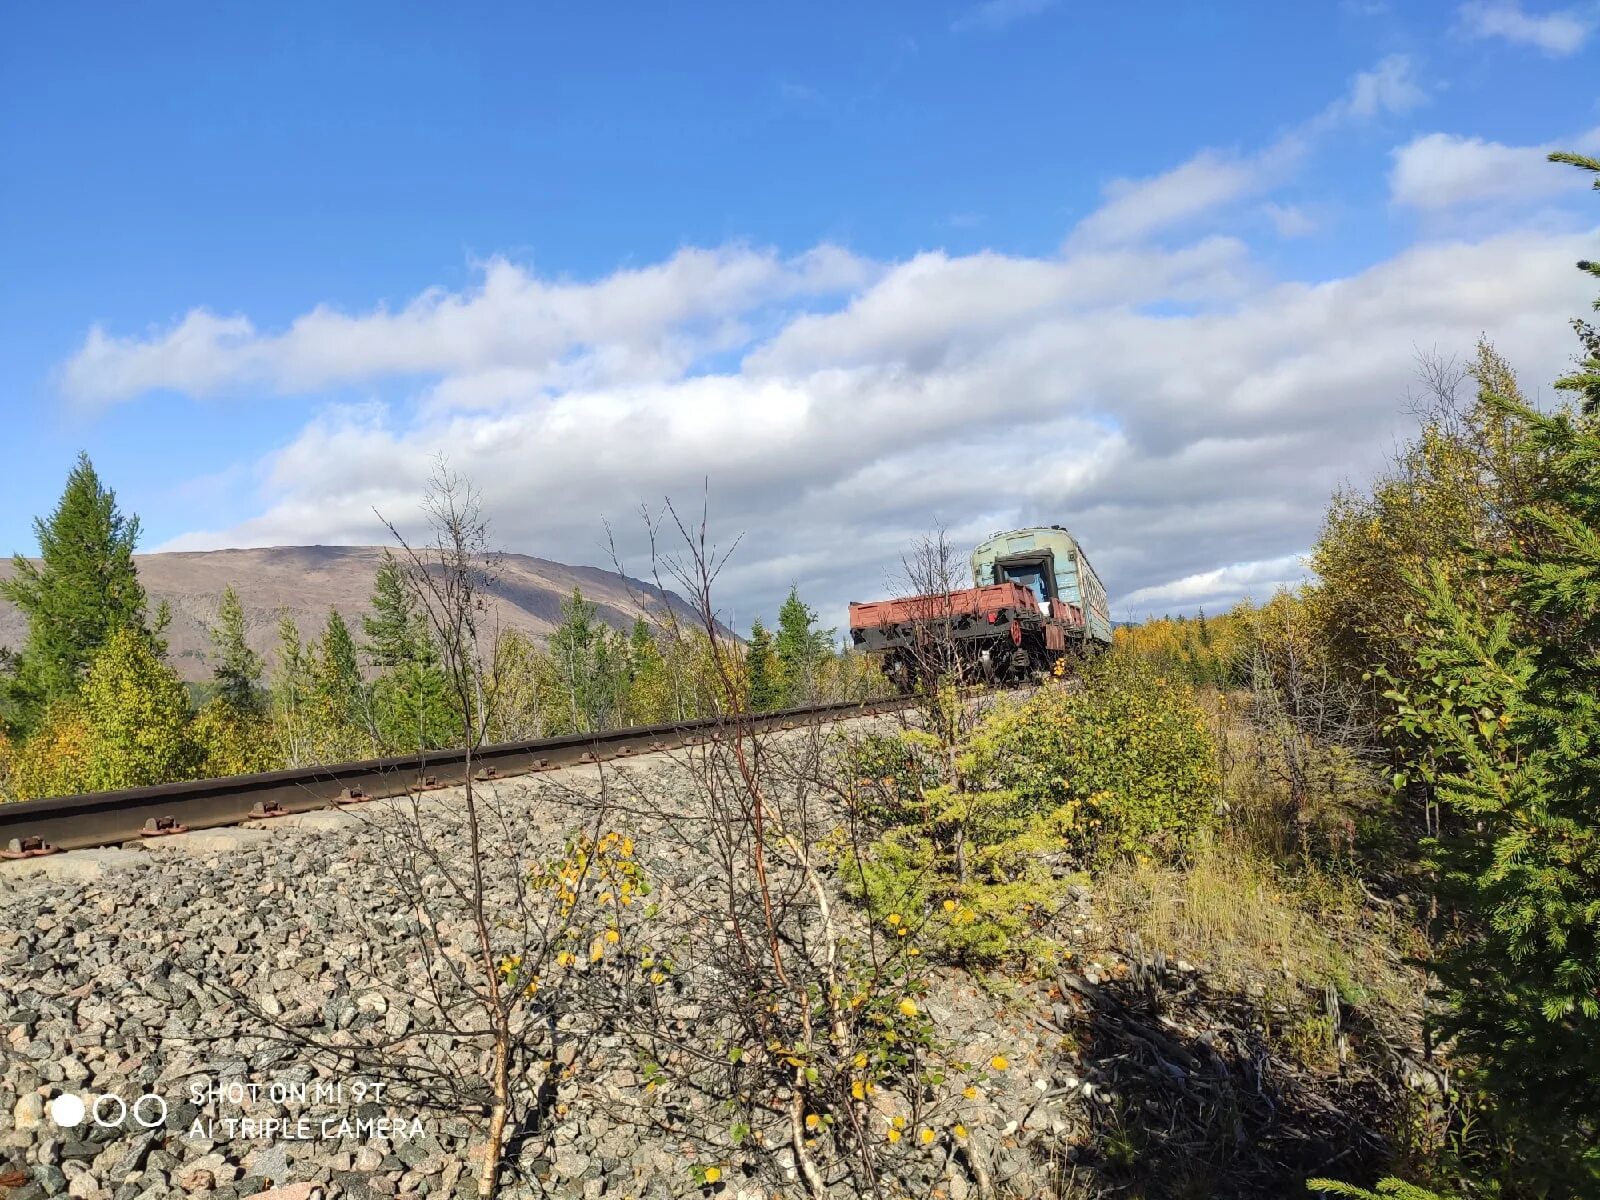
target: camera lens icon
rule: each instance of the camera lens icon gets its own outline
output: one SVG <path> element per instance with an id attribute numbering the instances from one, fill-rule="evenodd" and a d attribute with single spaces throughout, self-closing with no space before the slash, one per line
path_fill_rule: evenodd
<path id="1" fill-rule="evenodd" d="M 56 1125 L 65 1128 L 76 1127 L 84 1121 L 87 1111 L 83 1099 L 76 1095 L 68 1093 L 56 1097 L 50 1102 L 49 1109 L 51 1118 Z"/>

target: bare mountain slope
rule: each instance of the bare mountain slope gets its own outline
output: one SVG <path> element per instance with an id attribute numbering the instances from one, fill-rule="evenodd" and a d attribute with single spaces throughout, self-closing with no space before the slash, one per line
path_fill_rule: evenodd
<path id="1" fill-rule="evenodd" d="M 163 599 L 171 606 L 172 623 L 167 632 L 170 661 L 187 680 L 208 678 L 209 630 L 224 588 L 232 583 L 245 609 L 250 644 L 271 661 L 280 610 L 288 609 L 306 639 L 318 634 L 331 607 L 342 613 L 358 642 L 363 637 L 359 617 L 367 609 L 373 578 L 384 553 L 381 547 L 303 546 L 136 555 L 135 561 L 153 613 Z M 492 594 L 501 627 L 523 632 L 542 642 L 559 622 L 561 602 L 576 588 L 599 607 L 600 617 L 617 628 L 627 628 L 642 611 L 640 603 L 660 596 L 655 587 L 599 568 L 566 565 L 517 553 L 497 558 Z M 0 599 L 0 646 L 19 648 L 26 637 L 26 621 L 16 606 Z M 10 558 L 0 560 L 0 578 L 12 575 Z M 671 594 L 672 604 L 684 615 L 689 611 L 680 598 Z"/>

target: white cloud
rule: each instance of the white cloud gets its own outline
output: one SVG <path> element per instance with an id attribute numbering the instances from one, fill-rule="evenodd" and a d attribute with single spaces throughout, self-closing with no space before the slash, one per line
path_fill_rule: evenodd
<path id="1" fill-rule="evenodd" d="M 993 32 L 1007 27 L 1019 21 L 1039 15 L 1054 5 L 1055 0 L 985 0 L 952 22 L 951 30 L 958 33 L 976 30 Z"/>
<path id="2" fill-rule="evenodd" d="M 96 325 L 62 373 L 64 390 L 77 401 L 119 401 L 161 385 L 203 396 L 243 385 L 292 392 L 379 377 L 463 372 L 489 366 L 518 368 L 553 387 L 681 373 L 701 354 L 725 349 L 732 336 L 728 321 L 766 304 L 801 301 L 854 289 L 866 281 L 867 265 L 838 247 L 823 245 L 792 260 L 739 245 L 715 250 L 689 248 L 654 266 L 623 270 L 591 284 L 542 279 L 501 258 L 486 263 L 478 287 L 463 294 L 427 289 L 397 312 L 382 308 L 356 316 L 318 306 L 281 333 L 264 337 L 246 317 L 219 317 L 203 309 L 193 310 L 167 332 L 143 338 L 115 338 Z"/>
<path id="3" fill-rule="evenodd" d="M 1394 163 L 1389 177 L 1391 199 L 1396 203 L 1423 210 L 1440 210 L 1462 205 L 1542 198 L 1583 187 L 1587 182 L 1569 167 L 1546 162 L 1547 155 L 1556 145 L 1514 146 L 1474 137 L 1431 132 L 1393 150 Z M 1583 153 L 1600 147 L 1600 126 L 1565 144 Z"/>
<path id="4" fill-rule="evenodd" d="M 1225 603 L 1243 595 L 1261 601 L 1281 588 L 1295 587 L 1309 576 L 1303 553 L 1282 556 L 1268 560 L 1228 565 L 1141 589 L 1129 595 L 1122 606 L 1128 615 L 1122 619 L 1136 619 L 1170 610 L 1187 610 L 1220 600 Z"/>
<path id="5" fill-rule="evenodd" d="M 1077 225 L 1072 240 L 1079 245 L 1115 245 L 1141 240 L 1259 191 L 1269 183 L 1269 164 L 1261 160 L 1229 157 L 1207 149 L 1174 168 L 1144 179 L 1119 179 L 1106 186 L 1104 203 Z"/>
<path id="6" fill-rule="evenodd" d="M 1077 247 L 1127 244 L 1188 224 L 1221 209 L 1267 191 L 1286 179 L 1316 139 L 1343 125 L 1408 110 L 1425 101 L 1427 95 L 1415 79 L 1410 58 L 1394 54 L 1352 77 L 1343 95 L 1253 156 L 1204 149 L 1178 166 L 1144 179 L 1116 179 L 1105 187 L 1103 204 L 1080 222 L 1067 243 Z"/>
<path id="7" fill-rule="evenodd" d="M 641 548 L 628 514 L 664 495 L 695 499 L 706 476 L 723 545 L 741 530 L 745 540 L 723 580 L 725 600 L 741 622 L 773 610 L 794 581 L 831 623 L 842 622 L 844 601 L 882 594 L 908 540 L 941 518 L 962 545 L 1003 527 L 1060 521 L 1081 534 L 1123 615 L 1224 603 L 1246 590 L 1262 595 L 1293 573 L 1275 566 L 1310 544 L 1332 489 L 1381 463 L 1409 422 L 1403 408 L 1417 345 L 1465 349 L 1486 329 L 1534 383 L 1558 373 L 1572 351 L 1566 319 L 1593 298 L 1571 265 L 1593 239 L 1532 232 L 1418 247 L 1352 276 L 1316 283 L 1270 282 L 1228 238 L 1171 250 L 1104 251 L 1051 258 L 926 254 L 895 264 L 857 263 L 859 283 L 841 309 L 756 319 L 772 289 L 746 289 L 745 310 L 725 306 L 719 316 L 751 331 L 742 362 L 551 387 L 542 369 L 522 377 L 521 350 L 489 337 L 430 371 L 424 403 L 326 410 L 259 466 L 266 485 L 258 515 L 234 527 L 189 532 L 170 547 L 381 541 L 373 506 L 411 526 L 430 455 L 441 448 L 483 488 L 500 545 L 568 561 L 602 562 L 601 518 L 612 519 L 637 570 Z M 400 352 L 381 343 L 410 335 L 377 312 L 349 329 L 374 377 Z M 255 370 L 287 382 L 292 339 L 249 328 L 233 332 L 258 346 Z M 146 360 L 143 387 L 185 387 L 187 364 L 177 357 Z M 696 325 L 705 305 L 655 302 Z M 481 296 L 433 295 L 429 307 L 449 311 Z M 609 278 L 581 286 L 604 294 L 616 284 Z"/>
<path id="8" fill-rule="evenodd" d="M 1383 59 L 1371 70 L 1358 73 L 1352 80 L 1347 95 L 1335 111 L 1341 115 L 1358 120 L 1406 112 L 1426 102 L 1427 94 L 1414 77 L 1412 61 L 1406 55 L 1392 55 Z"/>
<path id="9" fill-rule="evenodd" d="M 1461 6 L 1458 14 L 1461 27 L 1468 36 L 1480 38 L 1499 38 L 1512 43 L 1533 46 L 1552 56 L 1568 56 L 1580 50 L 1597 25 L 1594 16 L 1572 9 L 1557 10 L 1541 15 L 1528 14 L 1517 0 L 1474 0 Z"/>

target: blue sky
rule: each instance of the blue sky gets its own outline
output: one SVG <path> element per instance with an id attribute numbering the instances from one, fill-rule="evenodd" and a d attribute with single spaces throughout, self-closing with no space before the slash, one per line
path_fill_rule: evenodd
<path id="1" fill-rule="evenodd" d="M 880 590 L 905 540 L 937 519 L 968 541 L 1010 523 L 1059 520 L 1081 531 L 1124 613 L 1218 602 L 1296 575 L 1329 488 L 1371 471 L 1400 432 L 1418 346 L 1463 354 L 1487 331 L 1540 389 L 1570 354 L 1562 321 L 1585 305 L 1575 250 L 1593 251 L 1600 204 L 1539 158 L 1549 145 L 1600 147 L 1600 6 L 1590 3 L 1108 5 L 992 0 L 988 3 L 829 5 L 8 5 L 0 16 L 1 210 L 0 389 L 15 447 L 0 495 L 0 549 L 32 552 L 31 516 L 49 509 L 80 446 L 145 523 L 145 548 L 377 540 L 371 505 L 406 518 L 436 448 L 483 484 L 505 547 L 572 561 L 597 561 L 602 522 L 709 479 L 726 536 L 746 532 L 729 593 L 741 615 L 769 609 L 793 580 L 836 620 L 842 600 Z"/>

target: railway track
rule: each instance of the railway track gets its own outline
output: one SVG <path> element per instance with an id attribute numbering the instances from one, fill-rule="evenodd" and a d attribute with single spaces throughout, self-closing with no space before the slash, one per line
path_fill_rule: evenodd
<path id="1" fill-rule="evenodd" d="M 254 818 L 316 810 L 363 797 L 377 798 L 464 783 L 467 773 L 467 752 L 456 750 L 384 758 L 72 796 L 0 804 L 0 853 L 11 856 L 114 845 L 168 832 L 226 826 Z M 686 746 L 730 721 L 726 718 L 709 718 L 664 725 L 636 727 L 480 747 L 470 758 L 475 779 L 492 779 Z M 841 702 L 747 716 L 748 727 L 757 730 L 781 729 L 816 720 L 834 720 L 899 710 L 911 703 L 907 697 Z"/>

